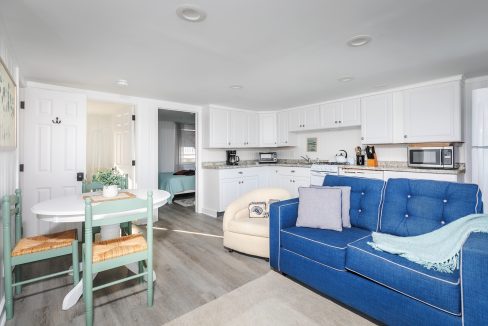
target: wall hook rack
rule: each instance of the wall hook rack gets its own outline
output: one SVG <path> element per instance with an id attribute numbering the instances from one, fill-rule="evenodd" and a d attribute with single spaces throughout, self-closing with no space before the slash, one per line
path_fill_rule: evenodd
<path id="1" fill-rule="evenodd" d="M 51 121 L 55 124 L 61 124 L 62 121 L 61 121 L 57 116 L 55 120 L 53 120 Z"/>

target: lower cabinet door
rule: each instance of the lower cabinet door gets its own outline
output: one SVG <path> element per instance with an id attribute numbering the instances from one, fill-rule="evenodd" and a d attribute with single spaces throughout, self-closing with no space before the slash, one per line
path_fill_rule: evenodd
<path id="1" fill-rule="evenodd" d="M 241 183 L 239 184 L 240 188 L 240 195 L 243 195 L 249 192 L 258 188 L 259 188 L 259 180 L 258 176 L 248 176 L 250 177 L 245 177 L 240 180 Z"/>
<path id="2" fill-rule="evenodd" d="M 242 178 L 230 178 L 228 179 L 221 179 L 220 184 L 220 200 L 219 211 L 224 211 L 230 203 L 239 197 L 241 192 L 240 191 Z"/>

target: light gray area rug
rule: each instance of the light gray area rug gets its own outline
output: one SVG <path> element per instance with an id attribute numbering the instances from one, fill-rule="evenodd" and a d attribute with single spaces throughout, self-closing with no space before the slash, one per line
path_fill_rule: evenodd
<path id="1" fill-rule="evenodd" d="M 195 199 L 193 196 L 192 198 L 178 199 L 174 200 L 174 203 L 178 204 L 184 207 L 190 207 L 195 205 Z"/>
<path id="2" fill-rule="evenodd" d="M 374 325 L 373 323 L 287 278 L 271 270 L 269 273 L 230 292 L 164 325 L 166 326 L 199 325 L 229 325 L 233 326 L 242 325 L 278 325 L 282 326 L 291 325 Z"/>

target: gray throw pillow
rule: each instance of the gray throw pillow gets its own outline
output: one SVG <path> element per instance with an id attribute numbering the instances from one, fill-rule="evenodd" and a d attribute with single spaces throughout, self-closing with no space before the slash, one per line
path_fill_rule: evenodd
<path id="1" fill-rule="evenodd" d="M 342 226 L 348 228 L 352 227 L 351 226 L 350 217 L 350 203 L 351 187 L 347 186 L 312 186 L 310 187 L 319 188 L 334 188 L 341 189 L 342 193 Z"/>
<path id="2" fill-rule="evenodd" d="M 305 227 L 327 229 L 338 231 L 342 231 L 342 206 L 341 204 L 342 190 L 337 188 L 311 188 L 299 187 L 299 199 L 298 216 L 296 224 L 297 227 Z"/>

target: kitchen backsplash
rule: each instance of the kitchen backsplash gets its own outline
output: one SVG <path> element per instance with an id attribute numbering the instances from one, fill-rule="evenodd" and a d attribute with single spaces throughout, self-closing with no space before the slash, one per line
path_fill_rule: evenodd
<path id="1" fill-rule="evenodd" d="M 295 142 L 296 146 L 287 148 L 238 149 L 237 154 L 241 160 L 258 160 L 258 152 L 273 151 L 277 151 L 279 159 L 297 159 L 301 156 L 307 155 L 313 160 L 335 160 L 335 156 L 339 150 L 343 149 L 347 151 L 349 157 L 355 157 L 355 146 L 361 146 L 361 130 L 357 128 L 350 129 L 321 131 L 317 132 L 299 133 L 295 134 Z M 375 149 L 379 161 L 390 161 L 407 162 L 407 145 L 397 144 L 393 145 L 375 145 Z M 225 149 L 203 149 L 202 162 L 220 162 L 225 161 Z M 313 138 L 317 138 L 317 152 L 307 152 L 307 138 Z M 464 146 L 457 147 L 459 158 L 459 162 L 465 162 Z"/>

